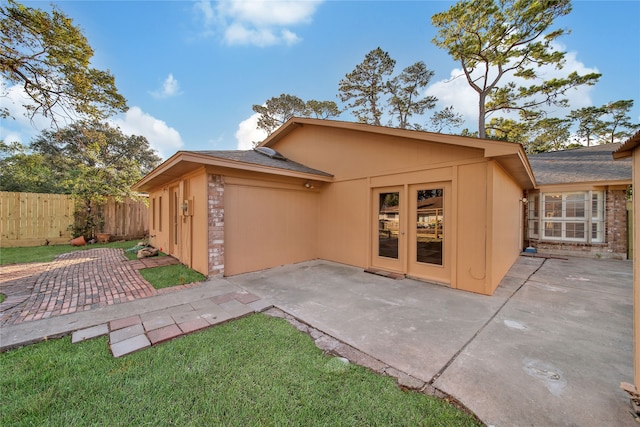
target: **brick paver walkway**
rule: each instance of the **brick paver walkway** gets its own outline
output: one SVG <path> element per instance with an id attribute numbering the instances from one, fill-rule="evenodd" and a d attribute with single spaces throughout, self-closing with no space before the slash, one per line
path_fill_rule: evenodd
<path id="1" fill-rule="evenodd" d="M 0 306 L 0 326 L 8 325 L 82 311 L 159 294 L 164 290 L 158 291 L 141 276 L 139 269 L 179 263 L 174 257 L 156 257 L 131 261 L 127 259 L 121 249 L 107 248 L 98 248 L 62 254 L 52 262 L 9 265 L 0 268 L 0 292 L 8 296 Z"/>

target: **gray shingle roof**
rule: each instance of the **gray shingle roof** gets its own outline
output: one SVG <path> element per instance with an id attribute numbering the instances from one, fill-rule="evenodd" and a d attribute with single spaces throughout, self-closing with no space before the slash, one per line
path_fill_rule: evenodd
<path id="1" fill-rule="evenodd" d="M 191 152 L 222 159 L 276 168 L 292 171 L 329 177 L 334 175 L 318 170 L 314 169 L 293 161 L 289 159 L 281 160 L 269 157 L 254 150 L 210 150 L 208 151 L 193 151 Z"/>
<path id="2" fill-rule="evenodd" d="M 574 183 L 631 180 L 632 176 L 632 167 L 630 159 L 624 160 L 614 160 L 611 153 L 619 148 L 621 144 L 604 144 L 596 146 L 542 153 L 528 156 L 529 161 L 537 182 L 541 185 L 556 184 L 567 184 Z"/>

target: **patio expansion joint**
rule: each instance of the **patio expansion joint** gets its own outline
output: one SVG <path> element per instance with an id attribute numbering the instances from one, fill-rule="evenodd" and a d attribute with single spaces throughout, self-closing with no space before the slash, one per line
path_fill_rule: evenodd
<path id="1" fill-rule="evenodd" d="M 433 377 L 428 383 L 432 387 L 437 380 L 455 361 L 458 357 L 483 331 L 498 315 L 517 293 L 523 288 L 526 283 L 530 281 L 533 276 L 540 270 L 547 260 L 547 258 L 543 258 L 543 260 L 537 268 L 523 280 L 521 284 L 513 291 L 490 317 L 473 335 L 447 362 Z"/>

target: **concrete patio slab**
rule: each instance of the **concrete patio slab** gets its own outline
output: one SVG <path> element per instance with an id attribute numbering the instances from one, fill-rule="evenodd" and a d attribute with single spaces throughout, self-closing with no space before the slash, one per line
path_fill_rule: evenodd
<path id="1" fill-rule="evenodd" d="M 194 311 L 195 310 L 206 309 L 211 307 L 211 306 L 215 304 L 215 303 L 212 298 L 207 298 L 209 299 L 205 299 L 191 302 L 190 304 Z"/>
<path id="2" fill-rule="evenodd" d="M 360 269 L 323 261 L 314 261 L 232 277 L 227 280 L 274 304 L 279 309 L 389 366 L 386 370 L 408 375 L 411 384 L 423 381 L 426 386 L 455 397 L 489 425 L 504 426 L 552 425 L 557 426 L 594 425 L 632 426 L 637 424 L 629 413 L 629 398 L 619 387 L 620 381 L 631 381 L 633 377 L 632 328 L 632 264 L 625 261 L 604 261 L 574 258 L 566 260 L 520 257 L 493 296 L 476 295 L 410 279 L 393 280 L 365 273 Z M 339 352 L 336 342 L 327 341 L 327 350 Z M 323 346 L 321 337 L 316 343 Z"/>
<path id="3" fill-rule="evenodd" d="M 244 304 L 234 299 L 220 304 L 219 305 L 224 311 L 228 312 L 230 316 L 235 318 L 244 316 L 253 312 L 251 308 Z"/>

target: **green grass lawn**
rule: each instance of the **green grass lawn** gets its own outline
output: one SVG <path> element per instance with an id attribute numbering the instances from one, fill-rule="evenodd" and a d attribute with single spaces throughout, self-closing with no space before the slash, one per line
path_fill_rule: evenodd
<path id="1" fill-rule="evenodd" d="M 200 273 L 181 264 L 173 265 L 149 268 L 140 270 L 141 276 L 155 287 L 154 288 L 158 289 L 191 283 L 204 281 L 206 277 Z"/>
<path id="2" fill-rule="evenodd" d="M 136 245 L 140 240 L 131 241 L 114 242 L 103 244 L 95 244 L 77 247 L 66 244 L 64 245 L 56 245 L 29 247 L 20 247 L 0 248 L 0 265 L 34 262 L 48 262 L 53 260 L 57 256 L 61 254 L 75 251 L 106 247 L 127 249 Z"/>
<path id="3" fill-rule="evenodd" d="M 444 401 L 418 393 L 400 390 L 393 378 L 381 376 L 357 365 L 345 365 L 318 349 L 309 336 L 301 333 L 283 320 L 258 314 L 183 337 L 118 359 L 109 354 L 106 337 L 71 345 L 69 338 L 48 341 L 0 354 L 0 389 L 3 404 L 0 413 L 0 425 L 24 426 L 37 425 L 98 425 L 121 426 L 137 425 L 308 426 L 480 426 L 475 419 Z"/>

